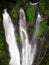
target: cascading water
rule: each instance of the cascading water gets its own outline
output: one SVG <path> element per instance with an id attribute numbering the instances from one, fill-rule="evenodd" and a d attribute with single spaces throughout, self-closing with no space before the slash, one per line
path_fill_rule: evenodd
<path id="1" fill-rule="evenodd" d="M 3 24 L 5 32 L 5 35 L 6 41 L 9 47 L 10 59 L 11 57 L 9 64 L 10 65 L 20 65 L 20 59 L 19 50 L 17 44 L 15 35 L 14 30 L 15 32 L 14 27 L 12 21 L 9 15 L 6 10 L 5 8 L 3 15 Z"/>
<path id="2" fill-rule="evenodd" d="M 42 20 L 43 22 L 43 18 L 42 15 L 40 15 L 39 11 L 38 13 L 35 25 L 34 29 L 33 38 L 32 45 L 33 43 L 33 49 L 29 41 L 26 27 L 26 18 L 24 10 L 21 8 L 20 11 L 20 15 L 19 24 L 20 28 L 19 26 L 21 40 L 22 42 L 22 65 L 32 65 L 33 62 L 36 54 L 37 48 L 38 38 L 40 31 L 40 24 Z M 25 34 L 25 38 L 24 36 Z"/>
<path id="3" fill-rule="evenodd" d="M 40 25 L 43 20 L 43 18 L 41 14 L 39 12 L 38 10 L 38 12 L 36 22 L 34 28 L 34 30 L 32 40 L 33 44 L 37 45 L 36 46 L 36 49 L 35 56 L 38 49 L 37 48 L 38 44 L 36 43 L 38 43 L 38 39 L 40 31 Z"/>
<path id="4" fill-rule="evenodd" d="M 19 24 L 19 28 L 20 34 L 22 45 L 22 65 L 32 65 L 32 63 L 33 63 L 36 50 L 36 45 L 34 45 L 33 49 L 31 45 L 29 42 L 27 31 L 26 26 L 26 18 L 24 10 L 21 8 L 20 11 L 20 15 Z"/>
<path id="5" fill-rule="evenodd" d="M 33 39 L 37 39 L 39 35 L 40 29 L 40 23 L 41 23 L 43 19 L 42 15 L 40 15 L 39 11 L 37 17 L 36 22 L 34 28 Z"/>
<path id="6" fill-rule="evenodd" d="M 9 47 L 10 59 L 9 65 L 31 65 L 33 64 L 36 53 L 37 49 L 38 38 L 40 30 L 40 24 L 43 19 L 39 12 L 38 13 L 35 25 L 34 29 L 33 38 L 32 37 L 33 41 L 31 39 L 32 43 L 32 44 L 30 44 L 27 32 L 26 19 L 25 13 L 23 9 L 21 7 L 20 11 L 20 15 L 18 16 L 20 16 L 19 21 L 19 29 L 20 35 L 22 46 L 22 55 L 21 53 L 22 57 L 21 59 L 22 63 L 23 64 L 20 64 L 20 56 L 19 49 L 18 48 L 16 39 L 14 31 L 15 31 L 14 28 L 14 26 L 10 17 L 5 8 L 5 11 L 4 9 L 3 18 L 3 24 L 5 32 L 5 35 L 6 41 Z M 32 46 L 33 45 L 33 48 Z"/>
<path id="7" fill-rule="evenodd" d="M 30 45 L 29 47 L 29 42 L 27 33 L 26 26 L 26 19 L 25 14 L 23 9 L 21 7 L 20 12 L 20 17 L 19 21 L 20 31 L 20 35 L 22 43 L 22 65 L 29 65 L 28 61 L 30 60 L 28 58 L 29 54 L 28 56 L 29 52 L 28 52 Z"/>

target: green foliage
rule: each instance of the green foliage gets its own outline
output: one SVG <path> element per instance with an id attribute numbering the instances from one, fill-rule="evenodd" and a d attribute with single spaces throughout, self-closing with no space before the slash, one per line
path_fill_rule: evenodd
<path id="1" fill-rule="evenodd" d="M 2 58 L 6 55 L 4 50 L 0 50 L 0 58 Z"/>
<path id="2" fill-rule="evenodd" d="M 2 24 L 2 17 L 0 15 L 0 58 L 1 62 L 0 60 L 0 65 L 8 65 L 9 61 L 9 57 L 8 59 L 5 49 L 4 51 L 5 40 L 4 37 L 4 33 L 3 28 L 1 24 Z M 31 25 L 32 24 L 33 25 L 34 24 L 35 10 L 35 6 L 31 6 L 25 5 L 25 7 L 23 8 L 25 8 L 28 19 L 28 23 Z M 16 19 L 18 19 L 19 14 L 19 10 L 21 6 L 26 0 L 17 0 L 17 2 L 15 6 L 13 7 L 12 8 L 13 8 L 11 12 L 11 16 Z M 49 16 L 49 2 L 48 4 L 49 0 L 40 0 L 39 6 L 41 13 L 42 13 Z M 43 38 L 44 33 L 48 30 L 49 30 L 49 26 L 47 26 L 47 22 L 49 21 L 44 21 L 41 23 L 40 30 L 40 37 L 39 38 L 41 42 L 43 40 L 42 36 Z M 43 62 L 46 64 L 40 64 L 43 65 L 49 65 L 49 56 L 45 56 L 47 57 L 44 57 Z M 29 27 L 28 30 L 29 35 L 30 33 L 30 39 L 33 32 L 34 32 L 33 29 L 34 28 Z M 0 6 L 4 6 L 2 5 L 7 6 L 8 5 L 9 8 L 9 4 L 5 4 L 7 3 L 3 2 L 1 3 L 0 1 Z M 17 34 L 17 40 L 19 43 L 20 39 L 19 34 Z M 25 38 L 25 34 L 23 37 Z M 11 5 L 10 8 L 11 9 Z M 47 10 L 46 8 L 47 6 Z M 12 6 L 13 6 L 13 5 L 12 4 Z M 1 13 L 0 12 L 0 14 L 1 14 Z"/>
<path id="3" fill-rule="evenodd" d="M 1 38 L 0 40 L 0 49 L 3 49 L 4 45 L 4 42 Z"/>
<path id="4" fill-rule="evenodd" d="M 49 9 L 47 10 L 45 10 L 45 15 L 49 16 Z"/>
<path id="5" fill-rule="evenodd" d="M 33 24 L 34 23 L 35 11 L 35 6 L 26 6 L 25 8 L 27 16 L 29 20 L 29 24 Z"/>
<path id="6" fill-rule="evenodd" d="M 41 35 L 40 33 L 39 36 L 40 41 L 44 40 L 43 39 L 43 35 L 45 34 L 49 27 L 47 25 L 47 21 L 43 21 L 40 26 L 40 31 Z"/>
<path id="7" fill-rule="evenodd" d="M 1 59 L 1 65 L 9 65 L 9 60 L 5 55 L 2 61 Z"/>
<path id="8" fill-rule="evenodd" d="M 45 0 L 40 0 L 39 7 L 41 12 L 44 13 L 45 9 Z"/>
<path id="9" fill-rule="evenodd" d="M 12 16 L 16 19 L 18 19 L 19 9 L 22 3 L 20 0 L 18 1 L 17 2 L 17 3 L 13 9 L 11 13 L 11 17 Z"/>
<path id="10" fill-rule="evenodd" d="M 40 28 L 41 33 L 40 31 L 41 34 L 45 32 L 46 31 L 47 31 L 48 26 L 46 25 L 47 23 L 47 21 L 43 21 Z"/>
<path id="11" fill-rule="evenodd" d="M 0 24 L 2 21 L 2 19 L 0 15 Z"/>
<path id="12" fill-rule="evenodd" d="M 0 49 L 3 49 L 5 41 L 4 43 L 4 33 L 1 27 L 0 32 Z"/>

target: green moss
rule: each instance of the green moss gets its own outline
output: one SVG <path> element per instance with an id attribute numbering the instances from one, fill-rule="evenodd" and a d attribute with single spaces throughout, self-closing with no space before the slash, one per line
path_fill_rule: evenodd
<path id="1" fill-rule="evenodd" d="M 46 26 L 47 22 L 48 21 L 43 21 L 40 28 L 42 34 L 43 33 L 47 30 L 47 24 Z"/>
<path id="2" fill-rule="evenodd" d="M 47 21 L 43 21 L 40 26 L 40 30 L 39 39 L 41 42 L 43 39 L 43 35 L 47 32 L 45 31 L 49 30 L 49 27 L 47 25 Z"/>
<path id="3" fill-rule="evenodd" d="M 16 35 L 16 39 L 19 44 L 20 42 L 20 37 L 18 33 Z"/>
<path id="4" fill-rule="evenodd" d="M 47 10 L 45 10 L 45 15 L 49 16 L 49 9 Z"/>
<path id="5" fill-rule="evenodd" d="M 33 24 L 34 23 L 35 11 L 35 7 L 33 6 L 26 6 L 26 8 L 25 8 L 27 16 L 29 20 L 29 24 Z"/>
<path id="6" fill-rule="evenodd" d="M 0 24 L 2 21 L 2 17 L 0 15 Z"/>
<path id="7" fill-rule="evenodd" d="M 4 58 L 6 55 L 5 51 L 4 50 L 0 50 L 0 58 Z"/>
<path id="8" fill-rule="evenodd" d="M 22 6 L 22 1 L 20 0 L 18 0 L 15 6 L 12 11 L 11 16 L 13 16 L 13 18 L 18 19 L 19 11 L 21 4 Z"/>
<path id="9" fill-rule="evenodd" d="M 9 65 L 9 59 L 7 58 L 3 58 L 3 60 L 1 60 L 1 65 Z"/>
<path id="10" fill-rule="evenodd" d="M 0 49 L 3 49 L 4 45 L 4 42 L 1 38 L 0 40 Z"/>
<path id="11" fill-rule="evenodd" d="M 0 49 L 3 49 L 4 45 L 5 41 L 4 43 L 4 33 L 2 29 L 0 31 Z"/>
<path id="12" fill-rule="evenodd" d="M 40 0 L 39 7 L 41 12 L 44 13 L 45 9 L 45 0 Z"/>

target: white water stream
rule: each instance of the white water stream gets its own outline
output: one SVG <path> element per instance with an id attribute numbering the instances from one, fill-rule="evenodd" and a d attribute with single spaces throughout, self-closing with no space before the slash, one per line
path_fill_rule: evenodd
<path id="1" fill-rule="evenodd" d="M 20 11 L 20 15 L 19 24 L 19 28 L 20 34 L 22 45 L 22 65 L 32 65 L 32 63 L 33 63 L 36 50 L 36 45 L 34 45 L 33 50 L 30 43 L 29 42 L 27 31 L 26 26 L 27 26 L 26 23 L 26 18 L 24 10 L 21 8 Z"/>
<path id="2" fill-rule="evenodd" d="M 10 56 L 10 60 L 9 65 L 20 65 L 20 60 L 19 49 L 18 48 L 16 39 L 15 35 L 14 31 L 15 32 L 13 24 L 11 18 L 7 12 L 5 8 L 3 15 L 3 23 L 5 34 L 6 41 L 8 45 L 9 49 Z"/>
<path id="3" fill-rule="evenodd" d="M 42 18 L 38 12 L 38 14 L 36 22 L 34 29 L 33 38 L 33 43 L 31 43 L 35 45 L 33 45 L 33 49 L 29 41 L 27 31 L 26 18 L 24 10 L 22 8 L 20 9 L 19 22 L 19 29 L 20 35 L 22 46 L 22 55 L 21 53 L 22 57 L 22 60 L 21 58 L 22 62 L 22 65 L 32 65 L 32 64 L 34 60 L 37 48 L 37 40 L 36 39 L 38 38 L 40 30 L 40 25 Z M 9 65 L 21 65 L 20 62 L 20 56 L 19 49 L 18 48 L 16 39 L 15 34 L 14 26 L 12 22 L 11 18 L 7 12 L 5 8 L 3 15 L 3 23 L 5 34 L 6 41 L 8 45 L 9 49 L 10 56 L 10 60 Z"/>

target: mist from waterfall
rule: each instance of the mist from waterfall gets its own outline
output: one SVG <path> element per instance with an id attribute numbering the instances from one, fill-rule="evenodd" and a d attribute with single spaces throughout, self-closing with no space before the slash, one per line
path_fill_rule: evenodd
<path id="1" fill-rule="evenodd" d="M 9 65 L 20 65 L 20 58 L 19 49 L 18 48 L 16 39 L 15 34 L 14 26 L 12 22 L 11 18 L 7 12 L 6 8 L 5 10 L 4 8 L 3 19 L 3 25 L 5 33 L 6 42 L 7 42 L 9 49 L 8 47 L 10 55 L 10 60 Z"/>

